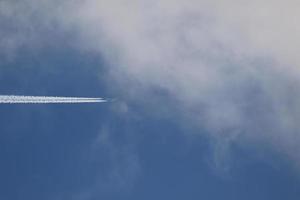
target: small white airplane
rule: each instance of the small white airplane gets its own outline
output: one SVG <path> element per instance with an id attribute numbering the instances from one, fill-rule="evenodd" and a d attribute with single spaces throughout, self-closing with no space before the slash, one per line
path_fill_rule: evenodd
<path id="1" fill-rule="evenodd" d="M 76 97 L 67 97 L 47 96 L 29 96 L 9 95 L 0 95 L 0 104 L 50 104 L 69 103 L 100 103 L 107 102 L 108 100 L 101 98 L 96 98 Z"/>

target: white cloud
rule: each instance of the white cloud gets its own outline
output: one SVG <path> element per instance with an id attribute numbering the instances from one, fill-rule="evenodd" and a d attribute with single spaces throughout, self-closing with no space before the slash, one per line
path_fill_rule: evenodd
<path id="1" fill-rule="evenodd" d="M 186 118 L 186 122 L 193 118 L 193 123 L 198 123 L 200 127 L 208 129 L 216 137 L 226 137 L 226 134 L 239 133 L 234 138 L 244 137 L 259 140 L 266 140 L 279 151 L 287 155 L 300 165 L 299 146 L 300 137 L 298 133 L 300 113 L 300 105 L 299 86 L 300 77 L 298 67 L 300 63 L 298 56 L 300 39 L 298 35 L 300 31 L 296 23 L 300 16 L 297 10 L 300 4 L 296 1 L 256 0 L 247 2 L 239 0 L 213 1 L 206 0 L 198 1 L 194 0 L 182 1 L 160 0 L 148 1 L 126 0 L 82 0 L 64 1 L 57 7 L 47 1 L 39 3 L 34 0 L 35 8 L 45 14 L 44 19 L 51 19 L 59 23 L 62 29 L 76 31 L 81 37 L 79 48 L 97 51 L 106 57 L 111 64 L 111 73 L 125 91 L 130 88 L 131 95 L 135 97 L 148 88 L 157 87 L 168 91 L 179 104 L 177 108 Z M 22 23 L 24 27 L 28 27 L 27 22 Z"/>

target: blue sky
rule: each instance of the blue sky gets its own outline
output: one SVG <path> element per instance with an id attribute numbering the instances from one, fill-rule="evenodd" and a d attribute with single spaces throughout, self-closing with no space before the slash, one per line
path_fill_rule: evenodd
<path id="1" fill-rule="evenodd" d="M 152 3 L 129 1 L 125 5 L 119 1 L 63 1 L 58 5 L 56 1 L 27 1 L 4 1 L 0 3 L 0 73 L 0 94 L 98 97 L 115 98 L 112 102 L 100 104 L 52 105 L 17 105 L 1 104 L 0 137 L 0 198 L 5 200 L 38 199 L 54 200 L 69 199 L 76 200 L 121 199 L 279 199 L 297 200 L 300 196 L 299 157 L 299 100 L 299 73 L 295 67 L 299 63 L 293 53 L 298 49 L 292 44 L 298 40 L 289 31 L 292 24 L 281 25 L 281 21 L 276 21 L 279 8 L 293 8 L 295 3 L 269 5 L 267 0 L 249 4 L 249 8 L 257 8 L 257 12 L 250 12 L 238 1 L 228 0 L 226 4 L 212 2 L 208 6 L 206 1 L 183 3 L 164 0 Z M 281 35 L 271 34 L 267 31 L 277 31 L 278 26 L 282 28 Z M 239 17 L 241 21 L 233 20 L 231 10 Z M 267 29 L 262 28 L 261 21 L 267 25 Z M 290 17 L 296 15 L 291 10 Z M 277 45 L 273 45 L 272 41 L 278 41 Z M 268 15 L 260 15 L 265 11 Z"/>

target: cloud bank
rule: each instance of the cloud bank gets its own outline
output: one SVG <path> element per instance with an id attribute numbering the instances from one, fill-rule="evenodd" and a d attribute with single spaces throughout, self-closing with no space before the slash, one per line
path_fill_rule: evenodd
<path id="1" fill-rule="evenodd" d="M 300 61 L 298 57 L 300 39 L 297 21 L 300 17 L 297 1 L 256 0 L 249 2 L 238 0 L 214 1 L 199 0 L 176 1 L 166 0 L 143 1 L 131 0 L 94 0 L 46 1 L 27 0 L 23 1 L 6 2 L 1 4 L 1 14 L 14 19 L 15 26 L 35 38 L 40 38 L 39 32 L 47 27 L 57 27 L 67 32 L 74 32 L 79 37 L 75 44 L 82 50 L 94 51 L 105 57 L 109 65 L 110 76 L 119 83 L 119 88 L 130 92 L 126 97 L 129 102 L 152 88 L 165 90 L 177 102 L 176 113 L 183 116 L 184 123 L 198 124 L 200 130 L 204 129 L 214 137 L 231 141 L 240 138 L 266 142 L 276 150 L 295 161 L 296 165 L 300 165 L 299 146 L 300 139 L 299 130 L 300 108 L 299 83 L 300 79 L 299 68 Z M 24 37 L 23 31 L 14 32 L 16 36 L 10 36 L 4 31 L 0 45 L 6 49 L 25 43 L 28 37 Z M 147 105 L 148 100 L 138 99 Z M 29 20 L 36 15 L 40 17 Z"/>
<path id="2" fill-rule="evenodd" d="M 95 49 L 104 54 L 113 65 L 111 70 L 117 80 L 132 79 L 134 84 L 125 86 L 137 88 L 133 96 L 139 96 L 139 91 L 151 87 L 155 87 L 164 89 L 179 102 L 180 111 L 216 137 L 235 138 L 240 136 L 265 141 L 272 145 L 280 152 L 299 162 L 298 147 L 300 137 L 298 133 L 299 107 L 299 73 L 298 66 L 300 62 L 298 58 L 299 42 L 296 20 L 300 18 L 297 8 L 299 3 L 295 1 L 290 1 L 283 3 L 279 1 L 257 1 L 245 2 L 233 0 L 220 1 L 171 1 L 167 0 L 157 1 L 127 1 L 115 0 L 110 2 L 89 0 L 78 4 L 78 9 L 72 8 L 67 18 L 77 27 L 87 48 Z M 139 83 L 139 88 L 133 85 Z"/>

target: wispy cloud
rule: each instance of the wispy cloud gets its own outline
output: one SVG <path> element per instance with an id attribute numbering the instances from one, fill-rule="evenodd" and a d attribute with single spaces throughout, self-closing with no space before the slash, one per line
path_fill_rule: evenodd
<path id="1" fill-rule="evenodd" d="M 93 50 L 104 56 L 111 65 L 110 74 L 121 90 L 126 92 L 125 99 L 144 102 L 148 106 L 147 98 L 137 98 L 151 87 L 165 90 L 177 103 L 174 110 L 185 118 L 184 123 L 196 124 L 214 137 L 223 138 L 233 138 L 229 141 L 236 141 L 240 139 L 264 141 L 300 165 L 299 147 L 300 137 L 298 133 L 300 116 L 300 84 L 299 36 L 300 30 L 297 24 L 300 14 L 297 9 L 299 5 L 298 1 L 286 1 L 256 0 L 247 2 L 236 0 L 219 1 L 213 0 L 192 0 L 182 1 L 160 0 L 149 1 L 123 0 L 112 0 L 60 1 L 59 6 L 51 1 L 24 0 L 13 3 L 2 3 L 2 15 L 15 17 L 14 25 L 28 35 L 39 35 L 39 31 L 52 26 L 67 31 L 73 31 L 81 39 L 74 42 L 82 49 Z M 2 50 L 8 44 L 20 44 L 28 38 L 0 32 Z M 152 112 L 160 112 L 156 107 Z M 34 27 L 33 31 L 28 27 Z"/>
<path id="2" fill-rule="evenodd" d="M 149 102 L 146 98 L 136 99 L 150 88 L 159 88 L 168 92 L 178 103 L 174 110 L 187 118 L 184 123 L 191 123 L 198 124 L 199 128 L 205 130 L 220 141 L 232 138 L 230 142 L 253 140 L 263 141 L 296 162 L 300 164 L 300 158 L 298 154 L 300 137 L 297 133 L 299 128 L 298 121 L 300 117 L 300 101 L 299 91 L 300 75 L 297 67 L 300 63 L 298 57 L 299 47 L 298 43 L 300 30 L 296 28 L 295 20 L 299 18 L 300 14 L 296 10 L 298 3 L 294 1 L 283 2 L 265 0 L 246 3 L 236 0 L 220 1 L 172 1 L 168 0 L 156 1 L 124 1 L 118 0 L 108 1 L 89 0 L 78 5 L 77 10 L 75 3 L 61 18 L 65 19 L 65 27 L 71 26 L 76 27 L 82 38 L 82 48 L 90 48 L 103 54 L 112 65 L 111 72 L 123 91 L 130 87 L 131 97 L 126 98 L 143 101 L 147 107 Z M 155 112 L 160 112 L 156 109 L 149 109 Z"/>

